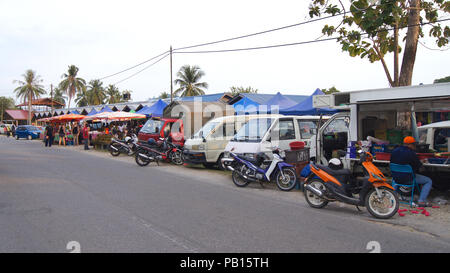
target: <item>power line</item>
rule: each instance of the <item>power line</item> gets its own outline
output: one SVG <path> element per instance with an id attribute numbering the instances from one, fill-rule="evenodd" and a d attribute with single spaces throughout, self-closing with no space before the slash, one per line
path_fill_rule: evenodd
<path id="1" fill-rule="evenodd" d="M 330 37 L 330 38 L 310 40 L 308 41 L 289 43 L 272 45 L 255 47 L 243 48 L 228 49 L 216 50 L 192 51 L 179 51 L 173 53 L 182 54 L 195 54 L 212 53 L 235 52 L 240 51 L 244 51 L 264 49 L 291 46 L 307 44 L 327 41 L 340 39 L 338 37 Z M 411 25 L 407 25 L 399 28 L 399 29 L 411 27 L 416 26 L 421 26 L 450 20 L 450 18 L 446 18 L 448 19 L 443 19 L 432 22 L 428 22 Z M 394 30 L 393 29 L 389 29 L 379 30 L 378 32 Z M 367 33 L 361 33 L 361 36 L 369 34 Z"/>
<path id="2" fill-rule="evenodd" d="M 152 63 L 141 70 L 140 70 L 133 74 L 113 84 L 116 85 L 135 76 L 140 73 L 144 71 L 152 66 L 156 64 L 162 60 L 170 55 L 170 53 L 163 56 L 163 57 Z"/>
<path id="3" fill-rule="evenodd" d="M 110 75 L 101 78 L 98 80 L 102 80 L 107 78 L 112 77 L 125 72 L 142 65 L 155 59 L 169 52 L 170 51 L 166 51 L 162 53 L 155 56 L 140 63 L 125 69 Z"/>
<path id="4" fill-rule="evenodd" d="M 173 49 L 174 51 L 177 50 L 181 50 L 198 47 L 215 44 L 225 42 L 241 39 L 259 35 L 268 33 L 281 30 L 298 26 L 316 22 L 319 21 L 347 14 L 347 13 L 351 13 L 351 11 L 345 11 L 344 9 L 344 12 L 336 13 L 332 15 L 324 17 L 322 17 L 298 23 L 285 26 L 267 30 L 250 34 L 235 37 L 216 41 L 212 42 L 203 43 L 195 45 L 182 47 Z M 366 10 L 372 7 L 377 6 L 383 5 L 389 3 L 388 1 L 387 3 L 379 4 L 380 5 L 374 4 L 370 5 L 366 8 L 360 10 Z"/>

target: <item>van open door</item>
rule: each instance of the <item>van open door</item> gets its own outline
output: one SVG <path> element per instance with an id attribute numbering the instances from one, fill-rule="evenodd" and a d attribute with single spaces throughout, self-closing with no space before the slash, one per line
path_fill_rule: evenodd
<path id="1" fill-rule="evenodd" d="M 318 131 L 318 133 L 316 140 L 316 162 L 326 165 L 331 158 L 336 157 L 337 154 L 336 151 L 339 150 L 347 151 L 347 149 L 350 133 L 350 112 L 341 112 L 334 115 L 322 125 Z M 345 161 L 343 159 L 344 166 L 347 167 Z"/>

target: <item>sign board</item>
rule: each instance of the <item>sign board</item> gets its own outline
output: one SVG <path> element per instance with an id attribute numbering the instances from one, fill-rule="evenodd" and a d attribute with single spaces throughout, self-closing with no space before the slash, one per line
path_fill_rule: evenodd
<path id="1" fill-rule="evenodd" d="M 334 105 L 334 96 L 332 95 L 317 95 L 313 96 L 313 107 L 316 108 L 332 108 Z"/>

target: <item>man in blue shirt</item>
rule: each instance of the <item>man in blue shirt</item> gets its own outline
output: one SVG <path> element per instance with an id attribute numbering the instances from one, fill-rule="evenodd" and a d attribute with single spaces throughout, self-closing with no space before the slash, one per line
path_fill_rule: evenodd
<path id="1" fill-rule="evenodd" d="M 431 189 L 432 185 L 432 180 L 428 177 L 418 174 L 417 173 L 422 166 L 422 162 L 419 160 L 415 151 L 416 147 L 416 141 L 412 136 L 408 136 L 404 138 L 403 143 L 404 145 L 398 147 L 392 151 L 390 162 L 396 164 L 406 165 L 407 164 L 411 166 L 415 175 L 417 184 L 423 185 L 421 191 L 418 202 L 419 207 L 430 207 L 431 203 L 427 202 L 426 200 Z M 396 181 L 401 184 L 410 184 L 409 181 L 411 181 L 411 177 L 406 176 L 399 173 L 392 173 L 393 176 Z"/>

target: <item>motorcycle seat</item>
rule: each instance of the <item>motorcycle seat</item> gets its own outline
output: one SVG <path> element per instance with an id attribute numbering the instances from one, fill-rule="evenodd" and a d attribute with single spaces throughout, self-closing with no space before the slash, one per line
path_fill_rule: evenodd
<path id="1" fill-rule="evenodd" d="M 330 167 L 323 165 L 317 164 L 316 166 L 320 169 L 335 177 L 337 180 L 343 183 L 347 183 L 351 181 L 350 180 L 352 173 L 349 169 L 345 169 L 335 170 L 330 168 Z"/>

